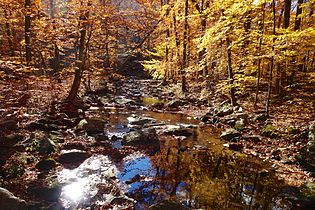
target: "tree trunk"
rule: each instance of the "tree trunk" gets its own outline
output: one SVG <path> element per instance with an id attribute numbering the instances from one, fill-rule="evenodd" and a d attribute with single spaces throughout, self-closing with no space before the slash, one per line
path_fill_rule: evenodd
<path id="1" fill-rule="evenodd" d="M 25 46 L 26 60 L 26 64 L 29 65 L 31 61 L 31 54 L 30 39 L 31 41 L 30 34 L 31 21 L 30 12 L 31 0 L 25 0 L 26 15 L 25 16 Z"/>
<path id="2" fill-rule="evenodd" d="M 182 53 L 183 59 L 181 67 L 182 86 L 182 92 L 187 92 L 186 80 L 185 75 L 184 69 L 188 66 L 187 52 L 188 38 L 188 0 L 185 0 L 184 13 L 184 18 L 185 16 L 184 23 L 183 41 L 183 55 Z"/>
<path id="3" fill-rule="evenodd" d="M 284 17 L 283 24 L 283 28 L 287 29 L 289 27 L 290 23 L 290 18 L 291 4 L 291 0 L 285 0 L 284 11 Z"/>
<path id="4" fill-rule="evenodd" d="M 270 101 L 272 85 L 273 74 L 274 62 L 274 56 L 272 56 L 271 61 L 270 67 L 269 80 L 268 91 L 266 101 L 266 115 L 269 116 L 270 108 Z M 276 17 L 275 12 L 276 14 L 275 7 L 275 0 L 273 0 L 272 3 L 273 22 L 273 35 L 275 35 L 276 25 Z M 273 39 L 272 50 L 274 53 L 274 42 L 275 40 Z"/>
<path id="5" fill-rule="evenodd" d="M 259 57 L 258 62 L 257 76 L 256 91 L 254 104 L 254 108 L 257 108 L 258 98 L 259 90 L 261 75 L 261 63 L 262 59 L 260 58 Z M 262 7 L 262 19 L 260 28 L 261 36 L 259 39 L 259 50 L 258 48 L 259 55 L 260 57 L 261 52 L 262 42 L 264 33 L 265 17 L 265 9 L 266 1 L 265 1 Z"/>
<path id="6" fill-rule="evenodd" d="M 79 53 L 78 60 L 76 63 L 75 76 L 71 89 L 67 98 L 66 97 L 66 101 L 71 102 L 73 102 L 76 98 L 77 97 L 81 81 L 86 60 L 86 49 L 85 51 L 86 45 L 87 27 L 85 22 L 88 18 L 89 16 L 89 12 L 87 11 L 86 10 L 84 15 L 83 13 L 80 18 L 80 19 L 82 22 L 82 27 L 80 31 L 79 48 Z M 88 6 L 92 5 L 90 4 L 92 3 L 88 2 Z"/>
<path id="7" fill-rule="evenodd" d="M 298 16 L 302 13 L 302 9 L 301 5 L 302 5 L 304 1 L 302 0 L 298 0 L 297 8 L 296 13 L 295 21 L 294 30 L 295 31 L 300 29 L 301 21 L 301 17 Z"/>
<path id="8" fill-rule="evenodd" d="M 7 10 L 4 10 L 5 23 L 6 29 L 6 33 L 8 41 L 10 53 L 11 56 L 14 56 L 15 53 L 14 52 L 13 44 L 12 39 L 12 35 L 11 26 L 9 22 L 9 16 L 7 12 Z"/>
<path id="9" fill-rule="evenodd" d="M 234 84 L 234 75 L 232 67 L 232 59 L 231 46 L 231 42 L 228 36 L 229 36 L 228 33 L 226 38 L 227 50 L 227 64 L 228 76 L 230 88 L 230 98 L 232 106 L 236 106 L 237 104 L 235 94 L 235 87 L 233 86 Z"/>

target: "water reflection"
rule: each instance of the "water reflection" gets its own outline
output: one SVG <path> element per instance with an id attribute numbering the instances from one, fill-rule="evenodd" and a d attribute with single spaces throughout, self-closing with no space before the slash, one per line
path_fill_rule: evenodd
<path id="1" fill-rule="evenodd" d="M 152 205 L 168 200 L 172 200 L 190 209 L 266 209 L 290 209 L 289 203 L 283 200 L 280 193 L 284 183 L 279 180 L 268 164 L 257 159 L 223 149 L 222 144 L 212 128 L 208 127 L 193 128 L 196 132 L 190 137 L 185 138 L 169 135 L 160 136 L 161 143 L 161 151 L 153 157 L 140 152 L 135 152 L 125 157 L 119 162 L 114 164 L 107 156 L 101 155 L 92 156 L 76 169 L 72 170 L 64 169 L 59 175 L 60 182 L 64 184 L 61 199 L 66 207 L 83 208 L 98 203 L 104 209 L 109 209 L 115 199 L 124 196 L 124 202 L 131 198 L 137 202 L 131 205 L 136 209 L 147 209 Z M 127 132 L 126 126 L 128 115 L 116 113 L 111 115 L 111 127 L 107 130 L 110 135 L 122 135 Z M 196 120 L 189 119 L 183 115 L 178 115 L 146 112 L 147 116 L 173 124 L 188 123 L 196 124 Z M 116 146 L 123 151 L 124 147 Z"/>
<path id="2" fill-rule="evenodd" d="M 152 167 L 150 157 L 149 157 L 142 153 L 138 152 L 135 153 L 130 155 L 124 158 L 123 163 L 123 165 L 121 171 L 118 176 L 118 179 L 124 182 L 130 183 L 128 189 L 129 187 L 129 192 L 139 189 L 143 186 L 145 182 L 149 181 L 155 176 L 156 172 L 156 170 Z"/>

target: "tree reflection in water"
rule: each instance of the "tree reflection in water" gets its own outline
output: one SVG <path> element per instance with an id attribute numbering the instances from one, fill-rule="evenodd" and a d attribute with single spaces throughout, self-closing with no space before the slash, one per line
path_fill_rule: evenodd
<path id="1" fill-rule="evenodd" d="M 170 137 L 166 137 L 164 146 L 159 154 L 155 155 L 152 159 L 152 163 L 156 170 L 156 175 L 154 179 L 143 183 L 140 188 L 134 190 L 128 193 L 138 201 L 138 207 L 145 208 L 151 205 L 166 200 L 174 200 L 185 205 L 186 207 L 194 209 L 198 208 L 209 209 L 288 209 L 288 204 L 280 195 L 281 189 L 285 184 L 277 178 L 275 173 L 268 169 L 268 164 L 251 157 L 229 151 L 217 151 L 209 149 L 195 149 L 190 141 L 180 140 Z"/>

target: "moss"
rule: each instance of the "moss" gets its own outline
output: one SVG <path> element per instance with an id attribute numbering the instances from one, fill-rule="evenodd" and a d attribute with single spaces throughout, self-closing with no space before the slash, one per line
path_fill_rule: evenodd
<path id="1" fill-rule="evenodd" d="M 269 124 L 267 125 L 263 128 L 262 135 L 267 136 L 265 137 L 269 137 L 274 136 L 275 132 L 275 129 L 273 125 Z"/>

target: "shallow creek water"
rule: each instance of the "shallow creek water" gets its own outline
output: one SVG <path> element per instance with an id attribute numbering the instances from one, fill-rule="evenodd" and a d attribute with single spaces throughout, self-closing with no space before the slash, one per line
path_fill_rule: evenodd
<path id="1" fill-rule="evenodd" d="M 199 126 L 199 121 L 182 114 L 159 113 L 146 111 L 127 111 L 111 109 L 100 111 L 101 115 L 109 118 L 109 125 L 104 132 L 111 138 L 114 134 L 119 140 L 112 142 L 112 147 L 121 150 L 126 149 L 121 144 L 120 138 L 130 131 L 127 118 L 131 115 L 153 117 L 157 122 L 155 127 L 180 124 L 184 126 L 190 125 L 194 131 L 191 137 L 183 137 L 171 135 L 159 135 L 161 144 L 160 151 L 154 154 L 143 149 L 134 148 L 132 152 L 119 161 L 114 161 L 106 154 L 94 154 L 75 169 L 64 169 L 56 175 L 63 187 L 60 199 L 63 205 L 67 209 L 89 208 L 96 209 L 146 209 L 155 204 L 164 203 L 167 209 L 167 201 L 173 201 L 189 209 L 289 209 L 288 204 L 281 196 L 284 185 L 276 176 L 268 164 L 254 158 L 230 151 L 223 147 L 224 142 L 219 139 L 216 129 L 208 126 Z"/>

